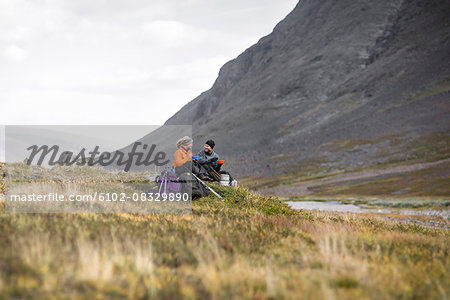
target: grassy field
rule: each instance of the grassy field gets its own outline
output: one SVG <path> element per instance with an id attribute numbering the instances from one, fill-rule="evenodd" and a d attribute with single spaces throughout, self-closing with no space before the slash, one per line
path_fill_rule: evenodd
<path id="1" fill-rule="evenodd" d="M 193 203 L 193 214 L 176 215 L 172 214 L 6 214 L 3 201 L 0 208 L 0 270 L 0 299 L 19 298 L 59 298 L 90 299 L 119 298 L 142 299 L 151 298 L 174 299 L 231 299 L 236 298 L 259 299 L 444 299 L 450 296 L 450 282 L 449 235 L 448 231 L 417 226 L 386 222 L 376 217 L 366 217 L 344 214 L 299 212 L 292 210 L 277 198 L 256 196 L 243 188 L 216 187 L 226 201 L 222 203 L 213 197 L 205 197 Z"/>

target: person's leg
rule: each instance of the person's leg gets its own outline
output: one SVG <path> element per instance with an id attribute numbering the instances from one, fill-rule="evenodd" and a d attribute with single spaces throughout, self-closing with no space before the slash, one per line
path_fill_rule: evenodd
<path id="1" fill-rule="evenodd" d="M 192 163 L 192 173 L 196 175 L 196 176 L 200 176 L 202 167 L 201 166 L 198 162 L 194 161 Z"/>
<path id="2" fill-rule="evenodd" d="M 192 162 L 188 161 L 183 165 L 175 168 L 175 172 L 177 175 L 178 177 L 180 174 L 187 173 L 192 173 L 193 167 Z"/>
<path id="3" fill-rule="evenodd" d="M 212 181 L 212 180 L 209 176 L 208 172 L 204 167 L 204 165 L 202 165 L 197 162 L 193 162 L 192 169 L 192 173 L 194 174 L 202 180 Z"/>

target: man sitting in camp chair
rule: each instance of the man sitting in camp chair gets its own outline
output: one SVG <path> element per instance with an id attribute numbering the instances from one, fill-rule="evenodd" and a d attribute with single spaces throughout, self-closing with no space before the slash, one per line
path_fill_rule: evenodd
<path id="1" fill-rule="evenodd" d="M 219 158 L 218 154 L 213 150 L 215 143 L 212 139 L 205 142 L 204 149 L 198 153 L 198 158 L 196 162 L 200 169 L 199 174 L 200 179 L 205 180 L 214 181 L 220 181 L 219 166 L 218 162 Z"/>

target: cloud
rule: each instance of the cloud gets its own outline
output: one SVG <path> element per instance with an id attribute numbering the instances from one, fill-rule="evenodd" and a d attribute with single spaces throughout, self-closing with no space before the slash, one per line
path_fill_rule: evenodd
<path id="1" fill-rule="evenodd" d="M 157 42 L 154 44 L 172 47 L 176 47 L 181 45 L 187 41 L 194 38 L 196 34 L 195 29 L 181 22 L 175 21 L 170 21 L 159 20 L 155 21 L 149 22 L 144 22 L 141 27 L 143 33 L 143 37 Z"/>
<path id="2" fill-rule="evenodd" d="M 4 50 L 3 55 L 7 60 L 15 62 L 21 62 L 27 58 L 28 54 L 29 53 L 25 50 L 15 45 L 8 45 Z"/>
<path id="3" fill-rule="evenodd" d="M 18 27 L 14 27 L 11 31 L 6 34 L 7 39 L 14 41 L 21 42 L 29 40 L 32 35 L 32 31 L 31 28 L 22 26 L 16 26 Z"/>
<path id="4" fill-rule="evenodd" d="M 235 57 L 265 34 L 293 8 L 297 0 L 247 0 L 243 1 L 195 0 L 137 0 L 133 1 L 111 0 L 0 0 L 0 55 L 0 106 L 5 113 L 0 116 L 0 124 L 68 124 L 72 123 L 95 124 L 135 124 L 162 123 L 185 104 L 210 87 L 216 79 L 220 67 L 229 60 Z"/>

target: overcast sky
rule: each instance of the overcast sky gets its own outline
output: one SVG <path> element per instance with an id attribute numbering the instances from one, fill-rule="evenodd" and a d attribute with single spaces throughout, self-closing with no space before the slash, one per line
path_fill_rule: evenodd
<path id="1" fill-rule="evenodd" d="M 212 86 L 221 66 L 238 55 L 265 35 L 295 7 L 297 0 L 155 0 L 0 0 L 0 124 L 161 124 L 188 102 Z"/>

